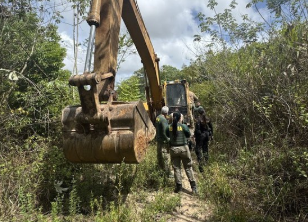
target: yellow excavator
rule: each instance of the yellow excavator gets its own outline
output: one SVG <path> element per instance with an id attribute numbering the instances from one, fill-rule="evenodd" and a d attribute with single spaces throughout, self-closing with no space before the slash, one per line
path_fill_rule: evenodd
<path id="1" fill-rule="evenodd" d="M 155 137 L 155 129 L 153 122 L 156 116 L 161 110 L 162 106 L 172 104 L 171 109 L 180 108 L 185 103 L 181 99 L 187 100 L 187 89 L 177 91 L 182 93 L 178 103 L 172 102 L 164 97 L 169 94 L 173 95 L 167 84 L 161 86 L 159 75 L 159 60 L 156 55 L 139 10 L 136 0 L 93 0 L 87 21 L 90 26 L 90 33 L 84 73 L 80 75 L 74 75 L 69 78 L 69 85 L 78 87 L 81 106 L 68 106 L 62 110 L 63 138 L 63 148 L 65 156 L 72 163 L 139 163 L 144 159 L 149 142 Z M 124 102 L 116 101 L 116 93 L 114 89 L 116 73 L 118 45 L 121 16 L 141 58 L 144 67 L 146 79 L 145 87 L 146 89 L 147 111 L 141 101 L 133 102 Z M 90 72 L 92 47 L 95 42 L 94 61 L 94 70 Z M 183 81 L 176 84 L 181 86 L 188 87 Z M 185 108 L 181 108 L 182 113 Z"/>

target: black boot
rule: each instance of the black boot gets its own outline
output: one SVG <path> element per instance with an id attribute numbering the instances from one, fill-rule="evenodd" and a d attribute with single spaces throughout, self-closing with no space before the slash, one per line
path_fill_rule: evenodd
<path id="1" fill-rule="evenodd" d="M 190 183 L 193 195 L 194 194 L 198 194 L 197 189 L 196 182 L 194 181 L 190 181 Z"/>
<path id="2" fill-rule="evenodd" d="M 199 170 L 201 173 L 204 172 L 203 166 L 201 165 L 199 165 Z"/>
<path id="3" fill-rule="evenodd" d="M 174 192 L 177 193 L 181 192 L 182 188 L 182 184 L 176 184 L 176 188 L 175 188 Z"/>

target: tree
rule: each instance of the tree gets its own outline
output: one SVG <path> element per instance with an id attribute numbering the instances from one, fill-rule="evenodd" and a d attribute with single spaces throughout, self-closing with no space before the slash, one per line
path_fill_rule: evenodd
<path id="1" fill-rule="evenodd" d="M 120 34 L 119 39 L 118 54 L 117 69 L 119 69 L 121 65 L 121 63 L 125 61 L 127 57 L 133 54 L 136 54 L 137 52 L 135 47 L 134 46 L 133 40 L 131 38 L 128 32 L 126 30 L 126 33 L 122 34 Z"/>
<path id="2" fill-rule="evenodd" d="M 221 137 L 218 142 L 222 144 L 217 152 L 219 159 L 223 155 L 228 156 L 223 159 L 229 162 L 228 169 L 235 167 L 234 172 L 238 169 L 241 173 L 234 173 L 232 179 L 245 175 L 245 179 L 239 181 L 251 189 L 251 184 L 257 192 L 255 199 L 250 196 L 252 209 L 245 205 L 242 209 L 250 211 L 249 215 L 243 215 L 242 220 L 247 221 L 252 215 L 262 215 L 263 220 L 269 216 L 270 220 L 284 220 L 300 218 L 303 210 L 302 206 L 307 205 L 307 194 L 302 197 L 297 193 L 307 193 L 307 189 L 301 189 L 307 186 L 307 171 L 302 168 L 307 164 L 306 151 L 308 142 L 307 137 L 308 112 L 307 71 L 304 67 L 308 67 L 307 44 L 307 2 L 294 0 L 286 1 L 266 1 L 267 9 L 272 10 L 276 17 L 272 17 L 271 22 L 264 20 L 263 24 L 254 22 L 247 15 L 243 16 L 243 22 L 236 21 L 231 12 L 236 5 L 235 1 L 222 13 L 216 13 L 217 1 L 211 0 L 207 6 L 214 11 L 214 17 L 206 17 L 202 12 L 198 14 L 201 32 L 210 34 L 212 42 L 203 44 L 205 54 L 199 54 L 199 62 L 195 61 L 190 65 L 197 74 L 199 70 L 208 77 L 208 81 L 203 81 L 199 84 L 206 87 L 206 82 L 211 82 L 213 101 L 211 109 L 215 111 L 216 125 L 216 136 Z M 241 208 L 241 204 L 230 204 L 229 213 L 233 216 L 242 211 L 233 213 L 235 208 Z M 263 1 L 251 1 L 246 7 L 253 7 L 264 18 L 258 8 L 258 3 Z M 202 36 L 196 36 L 196 41 L 202 42 Z M 282 179 L 275 180 L 273 185 L 273 177 Z M 258 183 L 250 183 L 250 181 L 258 181 Z M 244 195 L 239 189 L 238 194 Z M 289 186 L 293 189 L 284 189 Z M 247 171 L 241 171 L 245 167 Z"/>
<path id="3" fill-rule="evenodd" d="M 118 99 L 121 101 L 136 101 L 141 99 L 144 100 L 145 96 L 146 95 L 142 94 L 140 88 L 143 87 L 144 89 L 144 84 L 142 84 L 136 73 L 129 78 L 125 80 L 122 81 L 118 86 Z"/>
<path id="4" fill-rule="evenodd" d="M 60 70 L 64 67 L 63 60 L 66 54 L 65 49 L 61 47 L 59 43 L 60 39 L 56 26 L 50 24 L 46 26 L 42 25 L 35 12 L 25 10 L 26 5 L 23 6 L 23 10 L 13 7 L 11 9 L 9 4 L 1 6 L 2 14 L 0 18 L 0 29 L 3 31 L 0 39 L 0 49 L 1 97 L 2 105 L 1 119 L 4 126 L 1 131 L 5 135 L 16 133 L 17 138 L 26 138 L 30 135 L 37 133 L 43 135 L 52 131 L 52 124 L 54 121 L 58 122 L 60 111 L 63 107 L 63 98 L 68 99 L 69 94 L 69 89 L 65 83 L 70 74 L 66 71 Z M 15 77 L 15 82 L 8 78 L 14 73 Z M 60 103 L 54 103 L 57 99 Z"/>
<path id="5" fill-rule="evenodd" d="M 180 72 L 181 71 L 176 68 L 169 65 L 163 65 L 160 69 L 160 75 L 161 81 L 170 81 L 178 79 L 182 79 L 182 77 Z"/>

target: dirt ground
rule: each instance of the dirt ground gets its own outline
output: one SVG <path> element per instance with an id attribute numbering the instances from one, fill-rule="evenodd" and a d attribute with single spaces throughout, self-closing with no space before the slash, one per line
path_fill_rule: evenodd
<path id="1" fill-rule="evenodd" d="M 212 210 L 209 204 L 204 200 L 201 201 L 198 196 L 192 194 L 191 187 L 190 189 L 190 184 L 184 171 L 182 167 L 182 184 L 183 188 L 182 192 L 178 193 L 179 194 L 174 193 L 170 193 L 170 195 L 180 195 L 181 203 L 172 213 L 157 215 L 156 221 L 179 222 L 203 222 L 208 221 L 212 213 Z M 160 194 L 158 190 L 154 192 L 149 192 L 146 196 L 147 201 L 150 202 L 154 201 L 156 196 Z M 141 204 L 135 203 L 135 205 L 138 209 L 135 210 L 140 213 L 143 209 L 143 207 Z M 194 172 L 197 182 L 198 180 L 198 176 L 202 176 L 198 172 Z M 129 200 L 132 201 L 134 200 Z"/>
<path id="2" fill-rule="evenodd" d="M 182 172 L 183 180 L 182 178 L 183 191 L 178 194 L 173 194 L 176 195 L 180 195 L 181 197 L 181 206 L 177 207 L 176 211 L 171 214 L 171 218 L 166 221 L 170 222 L 201 222 L 208 221 L 209 218 L 211 214 L 211 210 L 209 205 L 203 199 L 202 201 L 196 196 L 192 194 L 189 182 L 185 174 L 184 170 L 182 170 Z M 199 173 L 195 172 L 195 176 L 198 181 L 198 174 Z"/>
<path id="3" fill-rule="evenodd" d="M 173 188 L 171 193 L 166 195 L 180 195 L 180 200 L 181 198 L 180 205 L 173 212 L 160 215 L 157 215 L 156 221 L 179 222 L 210 222 L 210 218 L 212 215 L 212 209 L 210 204 L 205 200 L 200 200 L 199 195 L 193 195 L 192 192 L 189 181 L 182 166 L 182 184 L 183 190 L 179 193 L 173 193 Z M 160 191 L 153 191 L 155 192 L 150 192 L 146 194 L 147 202 L 151 202 L 155 200 L 155 197 L 161 195 Z M 136 207 L 136 213 L 142 212 L 144 206 L 140 203 L 136 203 L 133 197 L 128 197 L 129 201 L 132 201 Z M 198 185 L 198 178 L 203 175 L 199 172 L 194 171 L 194 175 Z M 193 165 L 197 165 L 196 157 L 194 153 L 192 153 Z"/>

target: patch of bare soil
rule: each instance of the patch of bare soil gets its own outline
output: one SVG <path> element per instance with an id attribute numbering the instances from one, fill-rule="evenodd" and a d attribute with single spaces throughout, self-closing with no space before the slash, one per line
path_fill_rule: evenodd
<path id="1" fill-rule="evenodd" d="M 155 221 L 180 222 L 201 222 L 209 221 L 210 217 L 212 213 L 211 205 L 205 200 L 201 200 L 198 195 L 193 195 L 191 189 L 190 184 L 183 169 L 182 170 L 182 184 L 183 188 L 182 192 L 178 193 L 173 193 L 173 188 L 170 194 L 165 194 L 172 196 L 179 195 L 181 200 L 179 205 L 173 212 L 169 213 L 164 213 L 157 215 L 153 215 L 154 218 L 156 218 Z M 156 198 L 156 196 L 161 195 L 161 191 L 152 191 L 152 192 L 140 194 L 145 196 L 145 203 L 149 203 L 153 202 Z M 139 214 L 145 209 L 142 203 L 135 202 L 133 199 L 129 198 L 133 202 L 134 202 L 136 213 Z M 202 176 L 198 173 L 200 172 L 195 172 L 195 177 L 198 182 L 198 176 Z"/>
<path id="2" fill-rule="evenodd" d="M 172 212 L 170 219 L 166 220 L 169 222 L 201 222 L 208 221 L 212 211 L 209 204 L 204 200 L 200 200 L 198 196 L 192 194 L 189 182 L 185 174 L 184 170 L 182 170 L 182 181 L 183 191 L 178 194 L 172 194 L 175 195 L 180 195 L 181 199 L 181 206 L 177 207 L 176 211 Z M 199 173 L 195 172 L 195 176 L 197 180 L 198 174 Z"/>

